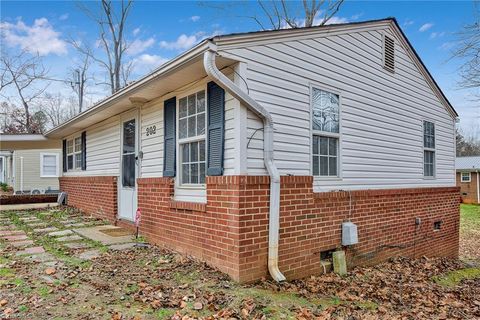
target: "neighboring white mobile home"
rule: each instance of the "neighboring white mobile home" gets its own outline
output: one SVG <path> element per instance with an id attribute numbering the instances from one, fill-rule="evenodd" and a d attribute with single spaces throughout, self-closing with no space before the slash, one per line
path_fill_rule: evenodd
<path id="1" fill-rule="evenodd" d="M 124 225 L 131 225 L 138 209 L 142 213 L 141 231 L 148 239 L 197 256 L 241 281 L 260 279 L 268 271 L 275 280 L 298 277 L 321 271 L 321 258 L 334 249 L 343 248 L 352 264 L 381 261 L 395 254 L 441 256 L 456 256 L 458 251 L 458 190 L 455 186 L 455 123 L 457 115 L 393 18 L 367 22 L 217 36 L 203 42 L 48 133 L 47 137 L 63 140 L 63 176 L 59 187 L 68 193 L 69 204 Z M 357 224 L 359 244 L 341 243 L 341 224 L 348 220 Z"/>
<path id="2" fill-rule="evenodd" d="M 2 165 L 2 173 L 1 178 L 2 182 L 11 186 L 16 194 L 25 193 L 41 193 L 58 192 L 59 188 L 59 178 L 61 174 L 61 141 L 49 139 L 40 134 L 0 134 L 0 162 Z"/>

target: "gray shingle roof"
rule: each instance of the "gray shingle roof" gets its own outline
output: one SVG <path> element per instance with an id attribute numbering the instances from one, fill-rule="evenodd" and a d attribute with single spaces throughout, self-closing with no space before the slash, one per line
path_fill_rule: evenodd
<path id="1" fill-rule="evenodd" d="M 468 157 L 457 157 L 455 162 L 455 166 L 457 170 L 470 169 L 480 170 L 480 156 L 472 156 Z"/>

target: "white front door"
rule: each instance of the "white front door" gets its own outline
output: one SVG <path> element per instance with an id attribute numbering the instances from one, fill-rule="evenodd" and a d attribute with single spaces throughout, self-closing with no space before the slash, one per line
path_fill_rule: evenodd
<path id="1" fill-rule="evenodd" d="M 122 117 L 121 134 L 121 149 L 119 189 L 119 205 L 118 212 L 119 218 L 133 221 L 134 219 L 137 208 L 137 191 L 136 180 L 138 172 L 138 160 L 137 156 L 138 152 L 138 121 L 136 116 L 129 113 L 130 116 Z"/>

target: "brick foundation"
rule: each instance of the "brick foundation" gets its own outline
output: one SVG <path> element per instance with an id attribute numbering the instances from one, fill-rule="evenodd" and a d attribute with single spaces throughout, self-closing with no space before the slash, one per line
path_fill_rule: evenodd
<path id="1" fill-rule="evenodd" d="M 279 267 L 289 280 L 321 273 L 320 252 L 341 247 L 341 223 L 349 219 L 358 226 L 359 244 L 344 249 L 347 253 L 348 265 L 373 264 L 398 255 L 413 257 L 428 256 L 458 257 L 460 188 L 454 187 L 407 189 L 314 193 L 312 189 L 313 178 L 309 176 L 286 176 L 281 178 Z M 174 185 L 172 178 L 138 178 L 138 205 L 142 212 L 140 231 L 149 241 L 196 257 L 228 274 L 237 281 L 248 282 L 267 276 L 269 191 L 269 176 L 222 176 L 207 178 L 207 204 L 173 201 Z M 115 220 L 117 208 L 116 177 L 62 177 L 60 181 L 61 190 L 69 192 L 69 204 L 106 219 Z M 434 230 L 433 224 L 437 221 L 441 222 L 440 230 Z M 421 218 L 421 224 L 416 227 L 415 218 Z"/>
<path id="2" fill-rule="evenodd" d="M 110 222 L 115 223 L 117 212 L 117 177 L 113 176 L 94 176 L 89 177 L 59 177 L 60 186 L 60 190 L 68 193 L 68 205 L 75 207 L 87 213 L 103 219 L 109 220 Z"/>
<path id="3" fill-rule="evenodd" d="M 460 193 L 462 198 L 462 202 L 465 203 L 472 204 L 479 203 L 478 201 L 477 186 L 477 180 L 479 176 L 480 172 L 471 172 L 471 181 L 469 182 L 461 182 L 461 172 L 457 172 L 456 175 L 456 182 L 458 187 L 460 187 Z"/>
<path id="4" fill-rule="evenodd" d="M 349 266 L 361 264 L 375 264 L 396 255 L 415 257 L 424 256 L 439 256 L 456 257 L 458 253 L 459 209 L 459 191 L 457 187 L 352 191 L 350 207 L 350 193 L 344 192 L 312 193 L 312 177 L 281 177 L 281 222 L 279 256 L 279 267 L 290 280 L 321 272 L 320 252 L 341 247 L 341 223 L 349 218 L 358 226 L 359 244 L 346 249 Z M 138 179 L 139 189 L 139 206 L 142 211 L 141 233 L 151 241 L 197 257 L 227 273 L 236 280 L 243 282 L 254 281 L 267 275 L 269 183 L 269 177 L 249 176 L 225 176 L 221 177 L 207 177 L 207 202 L 206 206 L 171 201 L 174 190 L 173 180 L 169 178 L 152 178 Z M 434 232 L 432 224 L 436 221 L 441 221 L 441 229 Z M 421 219 L 421 224 L 417 227 L 414 222 L 417 217 Z"/>
<path id="5" fill-rule="evenodd" d="M 457 257 L 459 242 L 459 191 L 457 187 L 351 191 L 351 206 L 349 192 L 337 192 L 313 193 L 312 188 L 313 177 L 290 176 L 281 178 L 281 207 L 279 256 L 279 268 L 289 280 L 321 272 L 320 257 L 321 252 L 341 247 L 341 223 L 349 219 L 358 226 L 359 244 L 345 248 L 349 266 L 364 264 L 374 264 L 399 255 L 412 257 L 429 256 Z M 244 226 L 240 233 L 250 242 L 240 248 L 241 280 L 248 281 L 258 279 L 267 273 L 267 257 L 268 203 L 264 196 L 269 190 L 269 181 L 266 176 L 259 184 L 255 181 L 248 181 L 245 188 L 252 191 L 248 194 L 259 195 L 244 202 L 248 208 L 244 217 Z M 435 232 L 432 224 L 436 221 L 441 221 L 441 229 Z M 422 220 L 420 226 L 416 227 L 415 222 L 416 216 Z"/>

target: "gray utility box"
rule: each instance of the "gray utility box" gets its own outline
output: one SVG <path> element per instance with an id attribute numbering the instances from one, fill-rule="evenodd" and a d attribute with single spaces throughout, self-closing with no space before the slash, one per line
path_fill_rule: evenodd
<path id="1" fill-rule="evenodd" d="M 342 245 L 344 246 L 353 245 L 358 243 L 358 236 L 357 227 L 354 223 L 350 222 L 346 222 L 342 223 Z"/>

